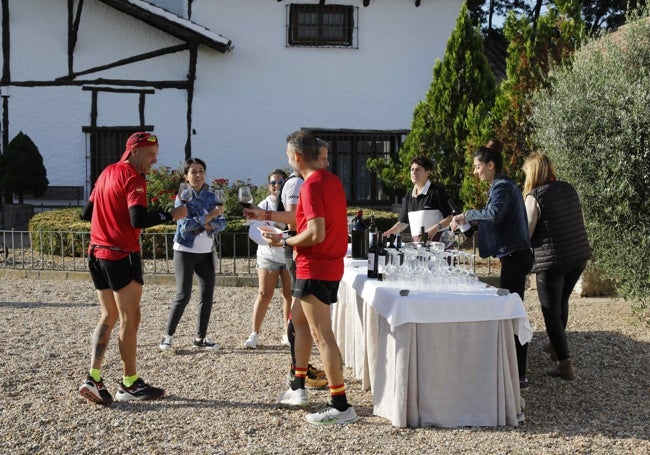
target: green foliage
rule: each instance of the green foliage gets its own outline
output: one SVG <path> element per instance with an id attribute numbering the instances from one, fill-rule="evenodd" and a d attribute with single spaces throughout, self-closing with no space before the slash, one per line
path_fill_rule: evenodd
<path id="1" fill-rule="evenodd" d="M 468 109 L 476 115 L 485 115 L 494 98 L 495 88 L 494 79 L 483 50 L 483 39 L 478 29 L 472 27 L 467 13 L 467 9 L 464 4 L 457 19 L 456 26 L 449 39 L 443 59 L 436 62 L 433 72 L 433 80 L 425 101 L 419 105 L 415 112 L 411 131 L 407 137 L 400 155 L 402 163 L 409 163 L 412 158 L 423 153 L 434 160 L 433 178 L 447 189 L 452 197 L 458 194 L 465 170 L 464 164 L 465 142 L 468 132 L 467 123 Z M 408 169 L 404 168 L 404 175 L 408 178 Z"/>
<path id="2" fill-rule="evenodd" d="M 182 169 L 182 164 L 178 169 L 174 170 L 168 167 L 159 167 L 151 170 L 147 176 L 147 194 L 149 209 L 166 212 L 173 210 L 174 205 L 174 201 L 177 194 L 180 183 L 184 181 Z"/>
<path id="3" fill-rule="evenodd" d="M 353 216 L 357 214 L 358 210 L 363 210 L 363 219 L 367 226 L 370 224 L 371 213 L 375 215 L 375 224 L 379 232 L 384 232 L 391 228 L 396 222 L 398 218 L 398 214 L 390 211 L 374 210 L 369 210 L 363 207 L 348 207 L 347 212 L 348 216 Z"/>
<path id="4" fill-rule="evenodd" d="M 184 181 L 182 165 L 176 171 L 168 167 L 161 167 L 151 170 L 147 177 L 147 192 L 149 208 L 153 210 L 170 211 L 174 206 L 174 202 L 180 183 Z M 238 201 L 238 191 L 241 186 L 249 186 L 254 199 L 256 203 L 264 199 L 269 193 L 268 189 L 266 185 L 257 186 L 252 184 L 250 179 L 238 179 L 230 183 L 229 179 L 221 178 L 216 178 L 210 184 L 211 189 L 224 189 L 226 200 L 224 206 L 225 214 L 228 219 L 233 218 L 243 217 L 243 210 Z"/>
<path id="5" fill-rule="evenodd" d="M 251 189 L 251 193 L 255 204 L 261 202 L 269 193 L 267 184 L 259 186 L 252 184 L 251 179 L 237 179 L 231 183 L 228 179 L 222 178 L 214 179 L 211 185 L 211 189 L 224 189 L 226 200 L 224 204 L 224 210 L 227 218 L 243 218 L 243 209 L 238 200 L 238 196 L 239 188 L 247 186 Z"/>
<path id="6" fill-rule="evenodd" d="M 32 245 L 34 249 L 48 254 L 81 257 L 85 255 L 89 240 L 90 224 L 80 219 L 81 212 L 79 208 L 48 211 L 37 214 L 30 220 L 29 227 L 32 237 Z M 242 209 L 238 202 L 238 189 L 243 186 L 249 186 L 256 202 L 263 200 L 269 193 L 266 185 L 257 186 L 251 184 L 250 179 L 231 182 L 223 178 L 216 178 L 211 184 L 212 189 L 221 188 L 225 190 L 226 198 L 225 208 L 227 223 L 222 240 L 221 251 L 223 257 L 232 256 L 236 251 L 238 255 L 247 253 L 248 247 L 248 237 L 243 235 L 231 236 L 232 233 L 248 233 Z M 153 210 L 167 211 L 171 210 L 182 178 L 182 170 L 172 170 L 166 167 L 160 167 L 151 171 L 148 175 L 147 189 L 149 208 Z M 173 236 L 176 230 L 176 223 L 167 223 L 142 230 L 141 238 L 142 253 L 144 258 L 172 258 Z M 250 248 L 254 255 L 256 247 L 254 243 Z"/>
<path id="7" fill-rule="evenodd" d="M 13 138 L 0 158 L 0 191 L 6 194 L 17 194 L 19 204 L 23 204 L 25 195 L 29 194 L 38 197 L 42 196 L 45 192 L 49 183 L 46 170 L 43 164 L 43 159 L 37 147 L 31 139 L 21 131 Z M 6 203 L 13 203 L 13 197 L 5 198 Z"/>
<path id="8" fill-rule="evenodd" d="M 552 8 L 536 20 L 524 15 L 518 17 L 511 13 L 506 20 L 504 32 L 509 43 L 506 64 L 507 78 L 500 85 L 491 114 L 486 125 L 482 125 L 473 141 L 482 140 L 484 144 L 488 139 L 485 135 L 487 131 L 492 131 L 492 135 L 503 143 L 504 170 L 514 181 L 523 187 L 524 175 L 522 169 L 524 158 L 533 151 L 532 139 L 533 129 L 531 122 L 531 95 L 544 86 L 547 75 L 552 68 L 569 63 L 573 53 L 585 39 L 584 25 L 580 17 L 580 3 L 576 0 L 561 0 L 555 2 L 556 8 Z M 473 179 L 466 179 L 463 185 L 463 199 L 467 202 L 478 193 L 475 189 L 481 185 Z"/>
<path id="9" fill-rule="evenodd" d="M 578 52 L 571 67 L 566 66 L 555 70 L 549 87 L 536 94 L 534 101 L 533 121 L 536 129 L 536 146 L 553 158 L 561 178 L 572 183 L 581 196 L 588 232 L 594 252 L 593 264 L 617 281 L 619 290 L 650 322 L 650 226 L 647 217 L 650 212 L 650 24 L 644 11 L 645 19 L 632 22 L 615 42 L 609 39 L 593 42 Z"/>
<path id="10" fill-rule="evenodd" d="M 81 220 L 81 208 L 68 208 L 66 209 L 47 211 L 35 214 L 29 221 L 30 238 L 32 249 L 47 254 L 59 255 L 63 254 L 70 257 L 81 257 L 85 255 L 85 250 L 88 245 L 90 229 L 90 223 Z"/>

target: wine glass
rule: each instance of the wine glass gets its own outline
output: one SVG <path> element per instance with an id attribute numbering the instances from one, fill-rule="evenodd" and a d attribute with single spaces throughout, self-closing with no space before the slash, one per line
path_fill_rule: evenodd
<path id="1" fill-rule="evenodd" d="M 253 199 L 250 187 L 241 187 L 240 189 L 239 187 L 238 198 L 239 204 L 244 208 L 248 208 L 252 207 Z"/>
<path id="2" fill-rule="evenodd" d="M 251 191 L 249 187 L 240 187 L 238 193 L 238 200 L 240 205 L 245 209 L 250 208 L 253 202 L 253 199 Z M 244 225 L 248 225 L 250 221 L 246 218 Z"/>
<path id="3" fill-rule="evenodd" d="M 215 202 L 217 206 L 221 206 L 224 205 L 225 201 L 225 193 L 223 189 L 216 189 L 213 191 L 215 198 Z"/>
<path id="4" fill-rule="evenodd" d="M 180 201 L 184 204 L 186 204 L 192 199 L 193 195 L 193 193 L 191 187 L 189 183 L 183 182 L 184 183 L 180 183 L 178 191 L 178 197 Z"/>
<path id="5" fill-rule="evenodd" d="M 447 230 L 442 232 L 439 241 L 445 244 L 445 250 L 447 250 L 453 247 L 456 242 L 455 236 L 454 235 L 451 231 Z"/>

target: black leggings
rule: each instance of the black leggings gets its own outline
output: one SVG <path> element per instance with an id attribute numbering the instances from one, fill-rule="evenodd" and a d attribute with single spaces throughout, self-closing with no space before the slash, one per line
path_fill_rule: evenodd
<path id="1" fill-rule="evenodd" d="M 178 324 L 191 297 L 193 281 L 193 275 L 196 274 L 200 293 L 196 326 L 196 338 L 205 338 L 211 314 L 213 303 L 213 296 L 216 280 L 213 258 L 212 253 L 193 253 L 174 250 L 173 259 L 176 282 L 176 295 L 169 315 L 166 332 L 167 335 L 174 335 Z"/>
<path id="2" fill-rule="evenodd" d="M 574 287 L 586 265 L 586 261 L 568 267 L 564 270 L 548 271 L 537 273 L 536 277 L 537 289 L 547 333 L 551 344 L 559 360 L 565 360 L 570 358 L 567 340 L 565 331 L 568 319 L 568 301 Z"/>
<path id="3" fill-rule="evenodd" d="M 526 277 L 532 268 L 534 257 L 531 249 L 526 249 L 515 252 L 500 258 L 501 264 L 500 287 L 508 290 L 513 293 L 517 293 L 523 301 L 526 281 Z M 515 335 L 515 342 L 518 366 L 518 370 L 520 378 L 525 378 L 527 374 L 527 359 L 528 343 L 521 345 L 517 335 Z"/>

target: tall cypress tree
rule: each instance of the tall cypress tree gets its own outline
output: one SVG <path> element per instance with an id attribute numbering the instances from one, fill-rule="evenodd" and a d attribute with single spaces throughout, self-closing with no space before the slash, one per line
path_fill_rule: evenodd
<path id="1" fill-rule="evenodd" d="M 459 191 L 465 169 L 464 163 L 465 139 L 468 133 L 467 121 L 468 109 L 483 116 L 492 105 L 495 94 L 495 86 L 494 77 L 484 53 L 482 35 L 479 29 L 472 26 L 466 4 L 463 4 L 454 29 L 448 41 L 444 57 L 436 62 L 433 71 L 433 79 L 425 99 L 416 106 L 410 131 L 399 154 L 399 162 L 388 162 L 388 160 L 373 160 L 368 162 L 368 167 L 378 172 L 380 179 L 386 184 L 407 188 L 411 186 L 408 164 L 413 157 L 422 154 L 431 158 L 434 162 L 433 179 L 447 189 L 455 199 Z"/>

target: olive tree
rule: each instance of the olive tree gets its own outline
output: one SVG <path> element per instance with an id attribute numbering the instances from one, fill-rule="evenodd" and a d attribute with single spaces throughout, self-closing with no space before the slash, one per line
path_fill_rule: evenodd
<path id="1" fill-rule="evenodd" d="M 645 12 L 644 18 L 633 21 L 616 35 L 593 41 L 576 53 L 572 65 L 555 69 L 549 87 L 534 95 L 532 120 L 535 127 L 535 142 L 537 149 L 546 153 L 551 157 L 558 169 L 559 177 L 573 184 L 581 196 L 588 233 L 594 251 L 593 264 L 614 279 L 622 295 L 631 300 L 634 308 L 650 321 L 648 309 L 650 294 L 650 224 L 647 219 L 650 212 L 650 19 Z"/>

